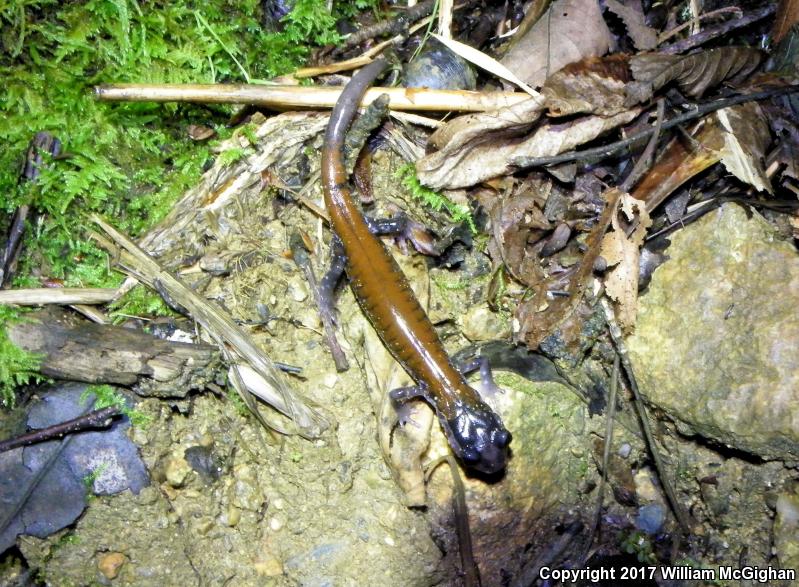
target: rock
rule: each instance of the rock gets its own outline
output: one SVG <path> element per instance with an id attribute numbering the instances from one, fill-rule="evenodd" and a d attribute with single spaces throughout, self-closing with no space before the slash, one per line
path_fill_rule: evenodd
<path id="1" fill-rule="evenodd" d="M 463 335 L 473 342 L 479 342 L 504 339 L 510 337 L 510 324 L 503 321 L 497 313 L 493 312 L 485 305 L 478 305 L 470 307 L 463 319 L 462 330 L 463 328 Z"/>
<path id="2" fill-rule="evenodd" d="M 799 493 L 793 492 L 785 492 L 778 496 L 776 507 L 777 511 L 774 527 L 774 546 L 782 568 L 797 568 L 799 564 Z"/>
<path id="3" fill-rule="evenodd" d="M 799 355 L 796 351 L 799 346 L 799 256 L 791 243 L 781 240 L 773 228 L 756 212 L 749 213 L 737 204 L 726 204 L 675 234 L 667 251 L 670 260 L 657 269 L 647 294 L 641 297 L 635 334 L 627 342 L 640 387 L 649 402 L 666 412 L 684 433 L 698 435 L 770 459 L 799 460 Z"/>
<path id="4" fill-rule="evenodd" d="M 165 469 L 166 480 L 169 485 L 176 488 L 180 487 L 185 483 L 187 475 L 193 470 L 184 457 L 173 457 L 167 463 Z"/>
<path id="5" fill-rule="evenodd" d="M 112 552 L 102 556 L 98 562 L 98 569 L 107 579 L 111 580 L 117 577 L 121 568 L 128 560 L 127 556 L 118 552 Z"/>
<path id="6" fill-rule="evenodd" d="M 636 526 L 646 534 L 653 535 L 657 534 L 661 529 L 665 521 L 665 511 L 663 506 L 659 504 L 649 504 L 639 508 L 636 520 Z"/>

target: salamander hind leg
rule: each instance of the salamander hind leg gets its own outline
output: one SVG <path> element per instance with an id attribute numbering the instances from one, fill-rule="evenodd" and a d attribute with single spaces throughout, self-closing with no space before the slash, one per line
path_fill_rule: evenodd
<path id="1" fill-rule="evenodd" d="M 341 240 L 335 234 L 331 240 L 330 253 L 331 260 L 330 266 L 327 272 L 320 281 L 319 286 L 320 306 L 319 310 L 321 314 L 330 316 L 332 322 L 336 324 L 335 313 L 335 290 L 345 271 L 347 260 Z"/>

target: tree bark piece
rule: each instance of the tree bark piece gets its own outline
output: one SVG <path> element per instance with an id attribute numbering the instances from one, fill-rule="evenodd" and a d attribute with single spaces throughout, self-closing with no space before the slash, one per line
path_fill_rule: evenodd
<path id="1" fill-rule="evenodd" d="M 162 397 L 185 397 L 191 390 L 204 388 L 207 382 L 212 381 L 219 365 L 215 346 L 182 343 L 159 339 L 145 333 L 120 327 L 88 323 L 71 326 L 47 316 L 42 321 L 18 323 L 8 327 L 8 336 L 13 343 L 27 351 L 43 355 L 40 372 L 52 378 L 93 383 L 105 383 L 132 387 L 139 395 Z"/>

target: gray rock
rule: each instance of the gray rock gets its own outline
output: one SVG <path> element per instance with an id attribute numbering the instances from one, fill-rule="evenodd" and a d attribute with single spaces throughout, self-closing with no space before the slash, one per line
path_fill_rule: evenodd
<path id="1" fill-rule="evenodd" d="M 749 213 L 739 205 L 727 204 L 675 234 L 667 253 L 671 259 L 656 270 L 647 294 L 641 298 L 635 334 L 627 342 L 641 388 L 648 401 L 665 411 L 685 433 L 694 434 L 770 459 L 799 460 L 799 314 L 795 311 L 799 302 L 799 256 L 793 244 L 783 241 L 758 213 Z"/>

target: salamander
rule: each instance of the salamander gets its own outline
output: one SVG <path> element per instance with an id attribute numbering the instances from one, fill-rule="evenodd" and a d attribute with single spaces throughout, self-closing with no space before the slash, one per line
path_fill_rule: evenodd
<path id="1" fill-rule="evenodd" d="M 326 132 L 322 152 L 321 171 L 325 202 L 333 232 L 340 241 L 346 258 L 344 266 L 353 292 L 363 311 L 390 352 L 416 382 L 417 387 L 398 391 L 394 399 L 424 398 L 434 410 L 453 451 L 466 467 L 490 474 L 499 472 L 505 468 L 511 436 L 499 417 L 467 382 L 449 358 L 432 324 L 416 298 L 406 278 L 382 241 L 372 234 L 369 223 L 355 204 L 349 188 L 343 153 L 345 134 L 355 115 L 363 95 L 374 80 L 387 67 L 385 60 L 379 59 L 360 70 L 347 85 L 333 109 Z"/>

